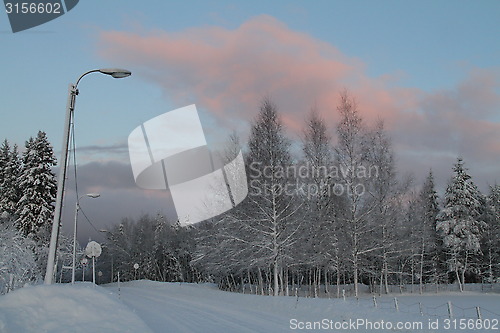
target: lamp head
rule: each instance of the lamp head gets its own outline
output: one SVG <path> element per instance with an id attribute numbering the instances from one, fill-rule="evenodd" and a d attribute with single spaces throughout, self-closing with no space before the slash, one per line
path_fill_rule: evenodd
<path id="1" fill-rule="evenodd" d="M 125 69 L 113 68 L 109 68 L 111 69 L 99 69 L 99 72 L 105 74 L 110 75 L 114 78 L 123 78 L 127 77 L 131 75 L 131 72 Z"/>

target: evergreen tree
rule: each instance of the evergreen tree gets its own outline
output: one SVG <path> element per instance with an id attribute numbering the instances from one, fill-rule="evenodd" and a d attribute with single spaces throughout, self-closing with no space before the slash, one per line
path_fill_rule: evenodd
<path id="1" fill-rule="evenodd" d="M 10 153 L 10 147 L 9 143 L 7 139 L 6 138 L 0 147 L 0 197 L 3 193 L 3 191 L 1 185 L 5 176 L 5 169 L 9 159 Z"/>
<path id="2" fill-rule="evenodd" d="M 416 233 L 419 250 L 419 280 L 421 292 L 423 281 L 436 283 L 440 281 L 440 274 L 442 269 L 441 265 L 445 259 L 443 256 L 442 242 L 438 235 L 436 230 L 437 222 L 437 216 L 439 212 L 438 196 L 435 187 L 433 174 L 431 169 L 420 192 L 416 204 L 417 214 L 416 218 L 417 228 L 416 226 L 417 233 Z"/>
<path id="3" fill-rule="evenodd" d="M 18 150 L 17 145 L 14 145 L 11 151 L 9 151 L 7 142 L 5 140 L 1 155 L 3 159 L 4 146 L 7 154 L 7 159 L 3 162 L 2 175 L 0 182 L 1 193 L 0 194 L 0 218 L 5 219 L 14 219 L 16 210 L 16 206 L 20 199 L 22 194 L 18 185 L 21 172 L 21 161 Z"/>
<path id="4" fill-rule="evenodd" d="M 465 273 L 469 268 L 471 256 L 480 252 L 480 242 L 482 230 L 484 229 L 485 223 L 479 220 L 481 212 L 481 206 L 482 196 L 465 168 L 462 158 L 458 158 L 453 170 L 455 174 L 448 185 L 445 194 L 443 208 L 438 215 L 437 229 L 441 235 L 445 246 L 448 250 L 450 254 L 450 270 L 454 271 L 461 290 L 462 292 L 465 281 Z"/>
<path id="5" fill-rule="evenodd" d="M 494 186 L 490 186 L 490 192 L 485 201 L 485 207 L 483 211 L 483 215 L 486 225 L 482 245 L 482 250 L 485 257 L 483 261 L 484 265 L 483 271 L 487 277 L 487 281 L 491 283 L 495 281 L 495 278 L 500 277 L 500 185 L 495 184 Z"/>
<path id="6" fill-rule="evenodd" d="M 56 165 L 56 160 L 54 156 L 53 150 L 44 132 L 39 131 L 36 139 L 31 138 L 26 143 L 26 149 L 23 155 L 23 166 L 19 184 L 19 188 L 22 193 L 21 197 L 16 208 L 16 212 L 17 218 L 16 223 L 18 228 L 25 235 L 33 234 L 38 240 L 46 236 L 39 234 L 40 227 L 48 225 L 53 216 L 54 208 L 53 204 L 56 196 L 56 178 L 51 168 Z"/>
<path id="7" fill-rule="evenodd" d="M 3 185 L 4 179 L 7 173 L 6 170 L 7 166 L 10 156 L 10 146 L 7 139 L 6 138 L 0 147 L 0 202 L 3 199 L 5 191 L 3 187 Z M 4 216 L 2 207 L 0 203 L 0 221 L 5 220 L 6 220 L 6 213 L 5 216 Z"/>

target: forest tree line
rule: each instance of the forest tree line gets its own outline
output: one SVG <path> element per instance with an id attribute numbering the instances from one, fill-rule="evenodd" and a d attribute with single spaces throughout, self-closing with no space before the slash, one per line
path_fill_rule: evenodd
<path id="1" fill-rule="evenodd" d="M 290 295 L 294 288 L 306 285 L 316 294 L 329 291 L 329 286 L 351 284 L 355 295 L 359 294 L 358 285 L 362 283 L 379 292 L 389 292 L 390 285 L 415 285 L 457 283 L 461 291 L 465 282 L 495 283 L 500 276 L 500 186 L 494 184 L 486 195 L 481 194 L 468 172 L 462 159 L 458 158 L 452 169 L 452 175 L 443 197 L 438 197 L 431 169 L 423 184 L 414 184 L 411 178 L 400 177 L 396 169 L 392 143 L 382 121 L 372 124 L 365 123 L 352 96 L 343 91 L 337 109 L 341 120 L 332 131 L 315 110 L 310 113 L 304 126 L 299 155 L 287 135 L 276 105 L 268 98 L 262 102 L 259 114 L 253 122 L 247 144 L 243 145 L 237 135 L 232 135 L 222 155 L 228 162 L 235 158 L 240 149 L 244 151 L 249 193 L 247 198 L 234 209 L 208 221 L 189 227 L 169 224 L 162 216 L 151 217 L 145 216 L 136 223 L 127 221 L 108 232 L 110 255 L 115 257 L 114 271 L 120 270 L 130 277 L 137 276 L 164 281 L 213 281 L 225 289 L 275 295 Z M 140 263 L 139 273 L 132 268 L 135 262 Z"/>
<path id="2" fill-rule="evenodd" d="M 373 291 L 387 293 L 392 285 L 415 285 L 457 283 L 461 291 L 465 282 L 496 283 L 500 276 L 500 185 L 494 184 L 485 195 L 479 192 L 461 157 L 456 159 L 444 196 L 438 197 L 431 169 L 423 184 L 415 184 L 411 177 L 403 177 L 396 169 L 392 142 L 382 120 L 370 125 L 362 117 L 354 98 L 346 90 L 340 94 L 337 110 L 340 121 L 332 127 L 313 109 L 304 124 L 300 142 L 294 142 L 287 135 L 276 104 L 269 97 L 263 100 L 245 145 L 236 134 L 232 134 L 221 156 L 229 162 L 242 150 L 244 154 L 249 192 L 247 198 L 235 208 L 215 218 L 192 226 L 184 227 L 161 216 L 144 216 L 137 221 L 125 219 L 106 233 L 103 253 L 98 262 L 98 269 L 104 273 L 102 282 L 116 281 L 119 271 L 123 280 L 145 278 L 158 281 L 215 282 L 222 288 L 237 291 L 250 291 L 257 294 L 290 295 L 295 288 L 307 286 L 315 296 L 336 286 L 352 284 L 354 296 L 359 294 L 359 284 L 369 285 Z M 0 151 L 0 216 L 4 225 L 12 224 L 20 235 L 35 243 L 44 238 L 44 226 L 50 225 L 55 195 L 55 179 L 49 168 L 56 163 L 52 153 L 28 153 L 36 141 L 44 141 L 42 131 L 20 158 L 16 147 L 9 147 L 6 141 Z M 28 184 L 51 183 L 31 189 Z"/>

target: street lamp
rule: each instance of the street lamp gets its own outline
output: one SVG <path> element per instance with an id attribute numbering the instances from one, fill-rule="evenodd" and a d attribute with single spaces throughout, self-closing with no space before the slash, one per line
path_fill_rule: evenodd
<path id="1" fill-rule="evenodd" d="M 131 75 L 130 71 L 122 69 L 95 69 L 87 72 L 81 75 L 76 82 L 76 84 L 69 84 L 68 99 L 67 103 L 63 137 L 63 144 L 61 152 L 61 165 L 58 178 L 58 182 L 55 211 L 52 226 L 51 237 L 46 271 L 44 280 L 45 284 L 52 284 L 53 281 L 54 269 L 61 217 L 64 193 L 64 187 L 66 175 L 68 155 L 69 137 L 72 119 L 75 107 L 75 101 L 78 94 L 77 85 L 83 77 L 88 74 L 97 72 L 111 76 L 114 78 L 123 78 Z"/>
<path id="2" fill-rule="evenodd" d="M 72 284 L 74 284 L 75 280 L 75 276 L 76 256 L 76 244 L 77 228 L 77 224 L 78 212 L 80 208 L 79 201 L 84 197 L 96 198 L 100 197 L 100 193 L 88 193 L 90 194 L 83 195 L 78 198 L 76 202 L 75 209 L 74 227 L 73 244 L 73 252 L 72 273 Z"/>

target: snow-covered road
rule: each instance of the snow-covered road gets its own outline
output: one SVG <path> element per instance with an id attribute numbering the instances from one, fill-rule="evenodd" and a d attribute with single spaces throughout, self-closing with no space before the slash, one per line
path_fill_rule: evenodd
<path id="1" fill-rule="evenodd" d="M 140 317 L 141 317 L 154 332 L 177 332 L 181 333 L 206 332 L 288 332 L 288 318 L 283 318 L 283 314 L 274 312 L 268 307 L 259 308 L 252 300 L 262 301 L 262 297 L 250 295 L 245 296 L 246 300 L 241 298 L 242 295 L 222 292 L 209 285 L 177 284 L 168 284 L 149 281 L 138 281 L 122 284 L 119 293 L 117 284 L 110 285 L 105 287 L 120 295 L 121 300 Z M 273 297 L 267 297 L 270 302 Z"/>
<path id="2" fill-rule="evenodd" d="M 377 308 L 370 295 L 365 295 L 358 300 L 349 297 L 346 301 L 341 299 L 280 297 L 245 295 L 220 291 L 215 286 L 207 284 L 193 284 L 165 283 L 141 280 L 124 283 L 94 287 L 91 283 L 44 285 L 22 288 L 0 297 L 0 333 L 37 332 L 63 333 L 113 332 L 148 333 L 152 332 L 195 333 L 285 332 L 310 331 L 313 325 L 321 325 L 322 331 L 339 332 L 490 332 L 500 331 L 500 294 L 476 292 L 416 295 L 394 295 L 377 298 Z M 454 325 L 460 325 L 461 320 L 471 324 L 477 323 L 476 306 L 481 308 L 483 319 L 489 320 L 489 329 L 453 329 Z M 453 304 L 454 322 L 448 317 L 448 300 Z M 421 324 L 421 327 L 395 327 L 401 323 L 407 325 Z M 398 298 L 399 312 L 395 308 L 394 296 Z M 438 326 L 428 327 L 432 323 L 438 323 Z"/>

